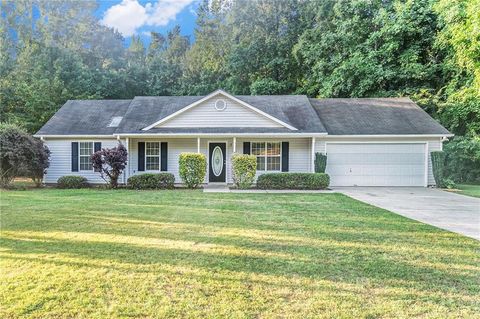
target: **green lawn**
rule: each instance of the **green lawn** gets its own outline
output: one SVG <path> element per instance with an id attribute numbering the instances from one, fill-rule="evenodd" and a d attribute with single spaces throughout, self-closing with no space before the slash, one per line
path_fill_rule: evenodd
<path id="1" fill-rule="evenodd" d="M 1 191 L 0 294 L 0 318 L 65 318 L 165 317 L 200 318 L 461 318 L 478 317 L 480 310 L 480 242 L 428 226 L 353 200 L 340 194 L 275 194 L 205 194 L 199 191 L 149 191 L 65 190 Z"/>
<path id="2" fill-rule="evenodd" d="M 476 197 L 480 198 L 480 185 L 471 185 L 463 184 L 459 184 L 455 187 L 459 190 L 457 193 L 469 196 Z"/>

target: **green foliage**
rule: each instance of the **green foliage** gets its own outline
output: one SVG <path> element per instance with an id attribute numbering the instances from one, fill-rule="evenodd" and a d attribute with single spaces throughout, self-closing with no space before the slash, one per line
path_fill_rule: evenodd
<path id="1" fill-rule="evenodd" d="M 36 185 L 40 186 L 45 171 L 49 166 L 49 158 L 50 152 L 43 142 L 38 139 L 31 136 L 18 126 L 14 124 L 6 123 L 0 123 L 0 186 L 7 187 L 15 177 L 27 177 L 32 178 Z"/>
<path id="2" fill-rule="evenodd" d="M 250 187 L 254 181 L 256 173 L 257 165 L 256 156 L 252 155 L 242 154 L 234 154 L 232 157 L 232 163 L 233 179 L 236 186 L 241 189 L 246 189 Z"/>
<path id="3" fill-rule="evenodd" d="M 320 153 L 315 153 L 315 173 L 325 173 L 327 162 L 327 155 Z"/>
<path id="4" fill-rule="evenodd" d="M 146 173 L 132 176 L 128 178 L 127 183 L 128 187 L 134 189 L 138 190 L 149 189 L 170 189 L 174 188 L 175 177 L 172 173 Z"/>
<path id="5" fill-rule="evenodd" d="M 444 175 L 445 169 L 445 153 L 442 151 L 435 151 L 430 153 L 431 157 L 433 174 L 437 187 L 441 188 L 445 187 L 445 179 Z"/>
<path id="6" fill-rule="evenodd" d="M 456 184 L 453 180 L 449 178 L 445 178 L 443 181 L 443 187 L 448 189 L 452 189 L 456 188 Z"/>
<path id="7" fill-rule="evenodd" d="M 57 187 L 63 189 L 76 189 L 89 187 L 89 185 L 86 178 L 82 176 L 68 175 L 70 176 L 64 176 L 60 177 L 57 181 Z"/>
<path id="8" fill-rule="evenodd" d="M 207 163 L 206 158 L 204 154 L 194 153 L 181 153 L 179 157 L 179 174 L 184 184 L 189 188 L 195 188 L 199 186 L 204 181 L 206 173 L 207 167 Z"/>
<path id="9" fill-rule="evenodd" d="M 446 176 L 458 183 L 476 183 L 480 182 L 480 136 L 475 137 L 456 137 L 444 145 L 444 151 L 446 154 Z"/>
<path id="10" fill-rule="evenodd" d="M 286 189 L 309 190 L 318 190 L 327 188 L 329 184 L 330 180 L 328 174 L 320 173 L 267 173 L 259 176 L 257 180 L 257 187 L 261 189 Z"/>

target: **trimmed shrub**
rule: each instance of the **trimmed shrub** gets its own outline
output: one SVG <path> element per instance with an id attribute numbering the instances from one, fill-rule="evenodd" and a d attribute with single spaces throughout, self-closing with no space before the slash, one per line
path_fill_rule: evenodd
<path id="1" fill-rule="evenodd" d="M 315 153 L 315 163 L 314 161 L 315 167 L 315 173 L 325 173 L 327 161 L 327 155 L 320 153 Z"/>
<path id="2" fill-rule="evenodd" d="M 89 186 L 89 185 L 86 178 L 82 176 L 77 176 L 74 175 L 70 176 L 64 176 L 60 177 L 57 181 L 57 186 L 58 188 L 69 189 L 74 189 L 85 188 Z"/>
<path id="3" fill-rule="evenodd" d="M 132 176 L 127 180 L 127 186 L 132 189 L 142 190 L 143 189 L 170 189 L 174 188 L 175 178 L 173 174 L 169 173 L 146 173 L 138 175 Z"/>
<path id="4" fill-rule="evenodd" d="M 236 186 L 241 189 L 245 189 L 251 186 L 255 179 L 257 165 L 256 156 L 252 155 L 242 154 L 234 154 L 232 157 L 232 161 L 233 179 Z"/>
<path id="5" fill-rule="evenodd" d="M 179 159 L 179 174 L 184 184 L 189 188 L 195 188 L 199 186 L 204 180 L 206 173 L 207 167 L 207 163 L 206 158 L 204 154 L 196 153 L 181 153 Z"/>
<path id="6" fill-rule="evenodd" d="M 261 189 L 287 189 L 310 190 L 315 190 L 324 189 L 328 187 L 330 180 L 328 174 L 322 173 L 268 173 L 259 176 L 257 180 L 257 187 Z"/>
<path id="7" fill-rule="evenodd" d="M 429 154 L 431 154 L 432 168 L 434 177 L 437 187 L 442 188 L 444 187 L 444 182 L 445 160 L 445 153 L 442 151 L 434 151 Z"/>

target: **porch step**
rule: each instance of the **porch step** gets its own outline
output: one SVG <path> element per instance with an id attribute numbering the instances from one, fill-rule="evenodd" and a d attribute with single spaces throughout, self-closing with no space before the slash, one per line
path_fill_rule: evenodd
<path id="1" fill-rule="evenodd" d="M 227 185 L 223 184 L 208 184 L 203 187 L 203 192 L 208 193 L 229 193 L 230 191 L 229 187 Z"/>

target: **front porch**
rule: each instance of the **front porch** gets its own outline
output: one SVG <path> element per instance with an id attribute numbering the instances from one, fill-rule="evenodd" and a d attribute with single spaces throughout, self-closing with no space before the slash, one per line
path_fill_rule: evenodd
<path id="1" fill-rule="evenodd" d="M 255 136 L 198 136 L 194 137 L 186 136 L 164 136 L 129 137 L 121 138 L 128 150 L 128 162 L 124 177 L 126 181 L 130 176 L 147 172 L 151 173 L 166 172 L 172 173 L 175 177 L 176 184 L 181 184 L 178 161 L 181 153 L 188 152 L 205 154 L 207 161 L 207 173 L 205 179 L 206 184 L 216 183 L 225 184 L 233 184 L 231 158 L 234 153 L 248 153 L 256 155 L 258 164 L 257 175 L 269 172 L 279 172 L 283 171 L 296 172 L 313 172 L 314 168 L 315 137 L 290 137 L 286 138 L 269 136 L 262 138 Z M 212 165 L 212 157 L 224 156 L 224 165 L 220 167 Z"/>

